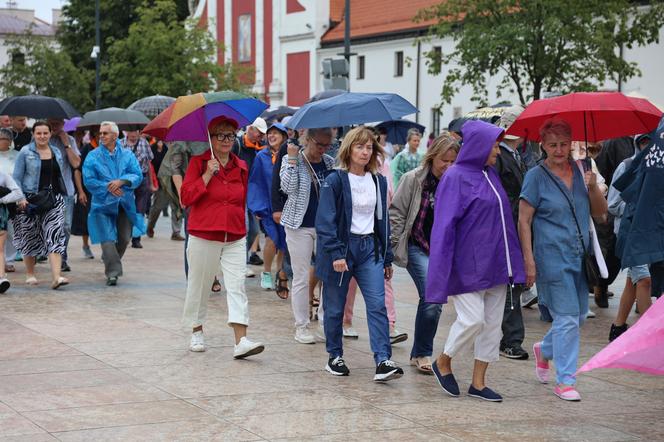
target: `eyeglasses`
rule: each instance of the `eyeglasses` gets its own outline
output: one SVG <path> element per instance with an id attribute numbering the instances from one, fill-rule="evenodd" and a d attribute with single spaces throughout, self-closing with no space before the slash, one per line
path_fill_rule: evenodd
<path id="1" fill-rule="evenodd" d="M 109 132 L 103 131 L 98 133 L 100 134 L 99 135 L 103 136 L 111 134 L 113 132 Z"/>
<path id="2" fill-rule="evenodd" d="M 322 143 L 312 138 L 312 139 L 316 144 L 319 148 L 326 149 L 328 149 L 331 145 L 331 143 Z"/>
<path id="3" fill-rule="evenodd" d="M 227 133 L 223 133 L 219 133 L 211 134 L 211 136 L 215 139 L 219 141 L 233 141 L 235 138 L 236 134 L 231 132 Z"/>

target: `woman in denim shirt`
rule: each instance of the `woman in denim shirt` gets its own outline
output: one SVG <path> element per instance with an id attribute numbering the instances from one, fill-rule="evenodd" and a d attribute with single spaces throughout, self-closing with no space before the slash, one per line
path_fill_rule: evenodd
<path id="1" fill-rule="evenodd" d="M 580 328 L 586 317 L 588 309 L 588 285 L 582 269 L 584 249 L 591 248 L 589 233 L 591 216 L 598 218 L 607 213 L 607 203 L 598 184 L 596 174 L 589 170 L 582 174 L 570 156 L 572 133 L 570 126 L 566 121 L 556 117 L 546 121 L 540 130 L 540 136 L 547 159 L 526 174 L 520 195 L 519 220 L 519 231 L 525 264 L 528 288 L 536 281 L 540 305 L 546 306 L 553 319 L 552 327 L 540 342 L 535 343 L 533 350 L 536 361 L 536 375 L 540 382 L 547 383 L 549 379 L 549 362 L 553 360 L 556 370 L 556 384 L 553 392 L 563 400 L 579 401 L 581 396 L 576 389 L 576 374 L 580 340 Z M 576 218 L 579 226 L 577 231 Z"/>
<path id="2" fill-rule="evenodd" d="M 19 211 L 14 221 L 14 245 L 23 255 L 26 268 L 26 284 L 33 286 L 38 284 L 35 274 L 35 265 L 37 256 L 48 256 L 52 274 L 52 288 L 56 289 L 70 282 L 60 275 L 63 255 L 66 247 L 65 212 L 64 196 L 66 191 L 62 177 L 63 159 L 60 152 L 49 145 L 51 129 L 47 122 L 39 121 L 33 125 L 33 141 L 21 150 L 15 164 L 13 178 L 28 198 L 42 190 L 50 188 L 55 195 L 55 205 L 45 213 L 37 214 L 32 206 L 25 200 L 18 202 Z"/>

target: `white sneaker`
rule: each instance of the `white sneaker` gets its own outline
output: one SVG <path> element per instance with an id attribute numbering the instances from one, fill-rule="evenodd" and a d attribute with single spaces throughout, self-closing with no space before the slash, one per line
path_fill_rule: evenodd
<path id="1" fill-rule="evenodd" d="M 247 337 L 242 337 L 239 342 L 234 348 L 234 358 L 239 359 L 258 354 L 264 351 L 264 346 L 262 343 L 250 341 Z"/>
<path id="2" fill-rule="evenodd" d="M 357 331 L 351 326 L 347 327 L 343 327 L 343 337 L 348 338 L 354 339 L 358 339 L 359 335 Z"/>
<path id="3" fill-rule="evenodd" d="M 193 333 L 192 334 L 189 350 L 193 352 L 204 352 L 206 349 L 204 341 L 204 336 L 202 331 L 198 331 Z"/>
<path id="4" fill-rule="evenodd" d="M 587 318 L 596 318 L 596 314 L 592 310 L 588 309 Z"/>
<path id="5" fill-rule="evenodd" d="M 301 327 L 297 327 L 295 333 L 294 339 L 298 342 L 302 344 L 313 344 L 316 342 L 316 338 L 306 326 Z"/>
<path id="6" fill-rule="evenodd" d="M 404 332 L 402 332 L 395 328 L 393 328 L 390 332 L 390 340 L 391 344 L 394 344 L 402 342 L 407 340 L 408 338 L 408 334 Z"/>
<path id="7" fill-rule="evenodd" d="M 248 266 L 246 272 L 245 276 L 248 278 L 252 278 L 256 276 L 255 272 L 251 269 Z"/>
<path id="8" fill-rule="evenodd" d="M 323 325 L 319 325 L 318 329 L 314 332 L 315 341 L 319 343 L 325 343 L 326 339 Z"/>

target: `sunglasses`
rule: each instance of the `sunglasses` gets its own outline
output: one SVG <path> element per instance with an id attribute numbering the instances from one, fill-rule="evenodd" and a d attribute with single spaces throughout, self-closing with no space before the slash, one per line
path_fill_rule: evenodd
<path id="1" fill-rule="evenodd" d="M 218 133 L 211 134 L 212 138 L 216 139 L 218 141 L 233 141 L 235 138 L 236 134 L 231 132 L 225 133 L 220 133 L 222 132 Z"/>
<path id="2" fill-rule="evenodd" d="M 99 132 L 99 135 L 103 136 L 112 134 L 114 132 L 110 132 L 102 131 L 103 132 Z"/>

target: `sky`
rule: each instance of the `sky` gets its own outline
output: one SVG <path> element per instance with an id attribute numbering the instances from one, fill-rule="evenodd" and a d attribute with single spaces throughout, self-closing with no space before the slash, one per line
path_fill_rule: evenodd
<path id="1" fill-rule="evenodd" d="M 39 18 L 49 23 L 51 22 L 52 16 L 51 10 L 54 8 L 61 8 L 66 1 L 67 0 L 15 0 L 19 9 L 30 9 L 35 10 L 35 15 Z M 0 0 L 0 7 L 6 7 L 6 0 Z"/>

